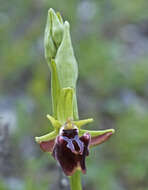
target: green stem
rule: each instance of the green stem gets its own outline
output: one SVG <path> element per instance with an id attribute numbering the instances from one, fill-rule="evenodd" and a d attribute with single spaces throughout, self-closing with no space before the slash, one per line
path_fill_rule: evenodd
<path id="1" fill-rule="evenodd" d="M 73 175 L 73 176 L 70 177 L 70 182 L 71 190 L 82 190 L 81 182 L 80 171 L 76 171 Z"/>

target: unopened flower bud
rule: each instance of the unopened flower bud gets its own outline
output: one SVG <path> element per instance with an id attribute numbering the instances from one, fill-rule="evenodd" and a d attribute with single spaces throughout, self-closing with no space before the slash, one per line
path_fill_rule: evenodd
<path id="1" fill-rule="evenodd" d="M 77 63 L 75 58 L 73 49 L 71 41 L 70 33 L 69 29 L 70 29 L 69 23 L 66 21 L 65 20 L 64 27 L 64 33 L 63 38 L 61 44 L 58 49 L 55 60 L 57 66 L 57 70 L 60 83 L 61 88 L 66 88 L 68 87 L 75 88 L 77 79 L 78 73 Z"/>

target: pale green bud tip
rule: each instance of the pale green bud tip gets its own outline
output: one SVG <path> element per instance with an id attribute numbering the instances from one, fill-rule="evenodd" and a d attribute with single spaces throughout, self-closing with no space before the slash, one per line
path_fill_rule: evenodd
<path id="1" fill-rule="evenodd" d="M 48 11 L 48 14 L 51 15 L 55 13 L 55 12 L 51 7 Z"/>
<path id="2" fill-rule="evenodd" d="M 65 20 L 64 25 L 67 29 L 70 29 L 70 25 L 68 21 L 66 21 Z"/>
<path id="3" fill-rule="evenodd" d="M 115 129 L 111 129 L 112 134 L 116 133 L 115 132 Z"/>
<path id="4" fill-rule="evenodd" d="M 35 141 L 38 143 L 40 143 L 41 142 L 39 137 L 35 137 Z"/>

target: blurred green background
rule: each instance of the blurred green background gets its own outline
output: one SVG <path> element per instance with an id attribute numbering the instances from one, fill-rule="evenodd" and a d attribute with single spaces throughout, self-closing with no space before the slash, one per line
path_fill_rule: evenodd
<path id="1" fill-rule="evenodd" d="M 125 0 L 68 0 L 53 0 L 15 0 L 11 1 L 5 0 L 1 0 L 0 5 L 0 190 L 49 190 L 70 189 L 62 184 L 66 184 L 53 158 L 47 154 L 43 153 L 34 141 L 34 136 L 39 136 L 45 134 L 51 130 L 49 121 L 45 117 L 47 113 L 51 113 L 50 82 L 50 73 L 44 57 L 43 41 L 47 12 L 50 7 L 54 8 L 56 11 L 60 11 L 65 20 L 69 21 L 71 25 L 71 30 L 72 40 L 79 67 L 78 96 L 79 113 L 81 119 L 89 117 L 93 117 L 96 121 L 89 128 L 97 129 L 116 128 L 116 134 L 107 142 L 93 149 L 87 159 L 87 173 L 83 178 L 84 190 L 148 190 L 148 74 L 148 0 L 137 0 L 133 1 Z"/>

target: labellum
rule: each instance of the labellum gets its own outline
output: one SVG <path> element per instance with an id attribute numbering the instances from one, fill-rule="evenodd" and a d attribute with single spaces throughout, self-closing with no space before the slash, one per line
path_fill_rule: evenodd
<path id="1" fill-rule="evenodd" d="M 84 134 L 84 135 L 79 138 L 78 133 L 78 129 L 70 129 L 68 130 L 62 130 L 62 133 L 58 136 L 57 136 L 55 145 L 52 154 L 54 157 L 59 163 L 63 170 L 65 174 L 69 176 L 73 174 L 74 173 L 76 169 L 80 169 L 84 174 L 86 172 L 85 161 L 85 157 L 88 156 L 89 152 L 88 148 L 90 140 L 90 136 L 89 133 Z"/>

